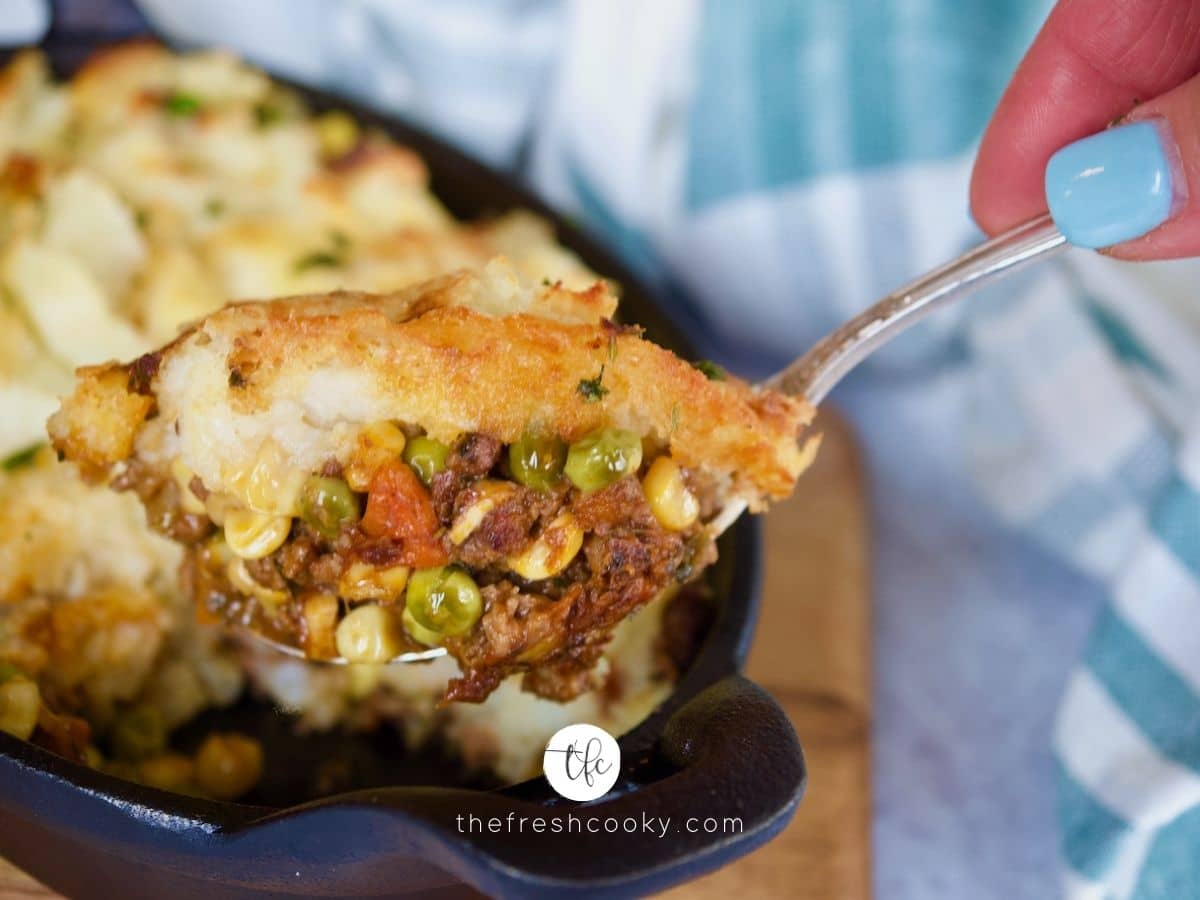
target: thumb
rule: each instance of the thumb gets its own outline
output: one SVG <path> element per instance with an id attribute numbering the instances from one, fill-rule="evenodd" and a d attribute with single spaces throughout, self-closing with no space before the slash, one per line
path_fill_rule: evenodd
<path id="1" fill-rule="evenodd" d="M 1070 243 L 1088 248 L 1106 248 L 1106 253 L 1125 259 L 1157 259 L 1200 255 L 1200 75 L 1135 108 L 1133 112 L 1105 131 L 1063 147 L 1048 161 L 1045 177 L 1047 202 L 1051 215 Z"/>

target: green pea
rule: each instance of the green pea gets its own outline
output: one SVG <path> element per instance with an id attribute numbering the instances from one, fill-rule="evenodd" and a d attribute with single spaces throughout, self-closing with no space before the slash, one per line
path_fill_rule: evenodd
<path id="1" fill-rule="evenodd" d="M 404 460 L 416 473 L 424 484 L 428 486 L 436 474 L 444 469 L 450 450 L 446 444 L 426 436 L 420 436 L 410 440 L 405 447 L 403 455 Z"/>
<path id="2" fill-rule="evenodd" d="M 339 478 L 313 476 L 306 481 L 301 490 L 299 501 L 301 518 L 328 540 L 336 540 L 344 523 L 356 521 L 361 515 L 359 499 L 350 489 L 346 482 Z"/>
<path id="3" fill-rule="evenodd" d="M 147 705 L 142 705 L 131 708 L 120 715 L 114 723 L 110 732 L 110 740 L 113 753 L 118 758 L 129 760 L 139 760 L 158 755 L 165 751 L 167 740 L 167 726 L 161 713 L 157 708 Z"/>
<path id="4" fill-rule="evenodd" d="M 472 628 L 482 615 L 482 598 L 478 587 L 467 573 L 455 567 L 439 567 L 419 570 L 411 576 L 407 588 L 406 609 L 416 623 L 434 635 L 453 636 L 464 634 Z"/>
<path id="5" fill-rule="evenodd" d="M 567 447 L 565 443 L 553 436 L 539 436 L 527 434 L 509 447 L 509 464 L 514 480 L 526 486 L 539 490 L 548 490 L 558 483 L 561 479 L 567 456 Z"/>
<path id="6" fill-rule="evenodd" d="M 440 633 L 424 627 L 417 622 L 407 608 L 402 613 L 401 618 L 404 628 L 408 635 L 419 643 L 430 647 L 440 645 L 442 637 Z"/>
<path id="7" fill-rule="evenodd" d="M 640 466 L 642 459 L 641 439 L 633 432 L 617 429 L 599 429 L 570 445 L 565 466 L 565 474 L 575 486 L 584 491 L 593 491 L 604 487 L 627 475 L 635 474 Z"/>

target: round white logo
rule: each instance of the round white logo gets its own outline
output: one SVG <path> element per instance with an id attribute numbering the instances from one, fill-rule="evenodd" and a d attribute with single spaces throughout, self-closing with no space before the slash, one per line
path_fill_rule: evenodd
<path id="1" fill-rule="evenodd" d="M 570 800 L 581 801 L 595 800 L 608 792 L 615 783 L 620 771 L 620 748 L 616 740 L 604 730 L 591 724 L 581 723 L 567 726 L 556 732 L 547 744 L 543 759 L 544 774 L 550 784 L 558 794 Z"/>

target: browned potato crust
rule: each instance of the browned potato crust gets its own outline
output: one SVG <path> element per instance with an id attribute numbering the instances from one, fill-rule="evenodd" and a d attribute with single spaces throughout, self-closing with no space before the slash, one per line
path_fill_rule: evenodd
<path id="1" fill-rule="evenodd" d="M 581 293 L 550 286 L 529 295 L 494 264 L 484 273 L 459 273 L 390 295 L 339 293 L 230 305 L 187 331 L 155 357 L 151 385 L 164 444 L 147 452 L 181 455 L 209 489 L 218 489 L 251 466 L 264 440 L 275 439 L 295 465 L 312 471 L 341 451 L 336 426 L 392 419 L 415 424 L 442 440 L 477 431 L 510 444 L 532 427 L 571 441 L 602 425 L 628 429 L 666 446 L 681 465 L 708 470 L 729 479 L 728 496 L 744 498 L 754 507 L 789 493 L 805 462 L 796 439 L 813 412 L 803 401 L 753 387 L 738 379 L 712 380 L 673 353 L 599 316 L 614 304 L 603 285 Z M 151 407 L 123 366 L 82 369 L 76 393 L 50 421 L 50 434 L 61 452 L 94 466 L 113 465 L 130 455 L 131 436 Z M 599 378 L 602 394 L 589 399 L 580 384 Z M 300 434 L 293 427 L 298 416 L 307 424 Z"/>
<path id="2" fill-rule="evenodd" d="M 62 411 L 55 416 L 51 434 L 54 445 L 63 455 L 79 463 L 86 473 L 103 473 L 116 461 L 132 455 L 137 430 L 153 406 L 152 398 L 128 391 L 129 377 L 124 367 L 111 365 L 79 369 L 79 384 L 75 392 L 64 400 Z"/>

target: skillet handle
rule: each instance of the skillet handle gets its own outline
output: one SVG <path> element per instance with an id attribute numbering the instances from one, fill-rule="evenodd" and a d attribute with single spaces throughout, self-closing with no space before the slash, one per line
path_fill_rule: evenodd
<path id="1" fill-rule="evenodd" d="M 547 783 L 540 777 L 513 791 L 496 792 L 425 787 L 370 789 L 280 811 L 184 799 L 145 789 L 147 803 L 116 804 L 101 791 L 83 791 L 49 769 L 24 784 L 13 769 L 11 783 L 38 793 L 14 798 L 18 808 L 36 808 L 51 801 L 71 811 L 69 819 L 81 833 L 60 841 L 63 856 L 103 857 L 191 890 L 178 896 L 207 896 L 233 887 L 253 889 L 255 896 L 416 896 L 456 878 L 491 896 L 507 898 L 617 898 L 651 893 L 698 876 L 755 849 L 780 832 L 793 815 L 805 788 L 806 772 L 799 743 L 784 712 L 765 691 L 738 675 L 731 675 L 697 694 L 669 718 L 651 750 L 626 750 L 621 787 L 599 801 L 584 805 L 536 794 Z M 0 788 L 8 771 L 0 755 Z"/>
<path id="2" fill-rule="evenodd" d="M 564 822 L 572 815 L 580 821 L 580 830 L 571 834 L 489 834 L 486 829 L 467 836 L 474 859 L 466 878 L 487 892 L 503 896 L 628 896 L 656 891 L 711 870 L 754 849 L 779 833 L 793 816 L 806 786 L 806 770 L 800 744 L 786 715 L 770 695 L 741 675 L 732 675 L 700 692 L 668 721 L 650 758 L 624 763 L 633 783 L 650 777 L 636 789 L 589 804 L 560 803 L 532 807 L 543 816 Z M 588 821 L 595 819 L 601 829 L 614 820 L 620 824 L 616 833 L 587 833 Z M 506 816 L 513 805 L 498 803 L 493 815 Z M 531 815 L 527 804 L 519 804 L 518 815 Z M 626 833 L 630 821 L 636 822 L 636 830 Z"/>

